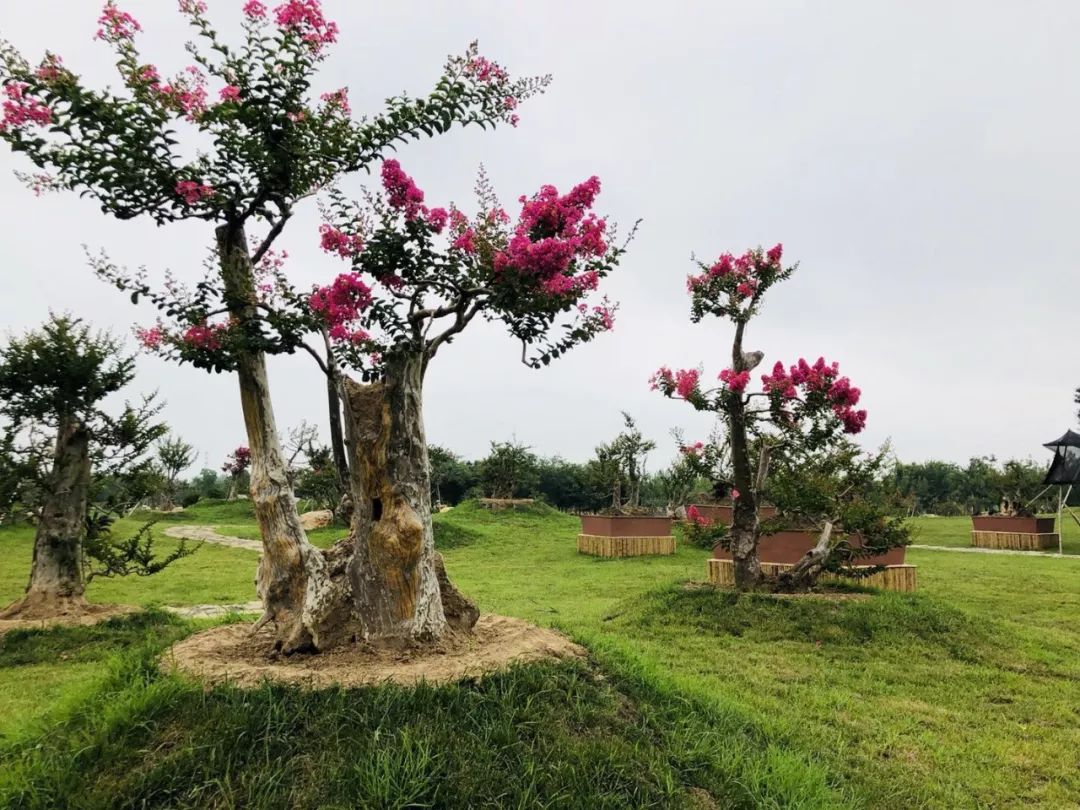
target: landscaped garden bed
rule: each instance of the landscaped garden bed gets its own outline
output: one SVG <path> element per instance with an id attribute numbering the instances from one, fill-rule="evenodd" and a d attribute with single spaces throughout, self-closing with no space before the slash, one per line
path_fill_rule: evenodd
<path id="1" fill-rule="evenodd" d="M 622 557 L 652 555 L 668 555 L 676 553 L 675 539 L 671 532 L 672 522 L 671 517 L 618 515 L 581 515 L 581 532 L 578 536 L 577 547 L 579 552 L 596 556 L 611 557 Z"/>
<path id="2" fill-rule="evenodd" d="M 728 526 L 733 524 L 733 506 L 729 504 L 692 504 L 698 513 L 710 522 L 718 522 Z M 758 509 L 758 516 L 761 521 L 773 518 L 777 515 L 778 511 L 775 507 L 762 505 Z"/>
<path id="3" fill-rule="evenodd" d="M 889 549 L 881 554 L 858 558 L 850 568 L 859 569 L 882 567 L 882 570 L 855 580 L 850 577 L 825 575 L 822 579 L 854 581 L 867 586 L 900 591 L 915 591 L 917 585 L 916 566 L 905 564 L 905 547 L 901 546 Z M 818 531 L 788 530 L 760 537 L 758 551 L 763 575 L 774 576 L 790 569 L 814 547 L 818 540 Z M 719 543 L 713 548 L 713 558 L 708 561 L 709 580 L 716 586 L 734 586 L 734 567 L 732 553 Z M 856 535 L 848 540 L 855 549 L 861 546 L 861 539 Z"/>
<path id="4" fill-rule="evenodd" d="M 1040 551 L 1047 549 L 1056 549 L 1059 544 L 1059 535 L 1055 531 L 1055 518 L 1049 517 L 994 515 L 972 516 L 971 544 L 975 547 L 997 549 Z"/>

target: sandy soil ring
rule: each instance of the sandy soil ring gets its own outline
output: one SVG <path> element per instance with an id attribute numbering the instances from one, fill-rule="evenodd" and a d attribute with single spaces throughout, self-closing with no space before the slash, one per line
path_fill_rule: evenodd
<path id="1" fill-rule="evenodd" d="M 89 604 L 80 610 L 46 616 L 36 616 L 32 618 L 0 619 L 0 637 L 11 630 L 34 629 L 45 629 L 58 626 L 84 626 L 96 624 L 117 616 L 121 616 L 141 611 L 143 608 L 133 605 L 99 604 Z"/>
<path id="2" fill-rule="evenodd" d="M 216 627 L 189 637 L 175 644 L 162 659 L 162 666 L 211 683 L 226 683 L 246 687 L 259 686 L 265 681 L 320 688 L 336 685 L 351 687 L 389 682 L 411 685 L 421 682 L 446 683 L 499 671 L 514 663 L 585 658 L 586 650 L 554 630 L 537 627 L 519 619 L 492 615 L 482 615 L 471 635 L 450 637 L 434 645 L 402 650 L 380 649 L 364 644 L 349 644 L 318 655 L 278 656 L 272 652 L 273 633 L 267 627 L 252 637 L 249 624 L 233 624 Z"/>

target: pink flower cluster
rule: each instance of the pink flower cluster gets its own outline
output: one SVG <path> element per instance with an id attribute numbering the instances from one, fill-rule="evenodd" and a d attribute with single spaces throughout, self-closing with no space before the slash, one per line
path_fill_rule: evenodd
<path id="1" fill-rule="evenodd" d="M 367 335 L 360 330 L 350 330 L 349 325 L 359 318 L 361 312 L 373 303 L 371 289 L 362 281 L 359 273 L 350 272 L 339 275 L 331 285 L 315 289 L 309 298 L 309 305 L 312 311 L 320 315 L 329 328 L 330 334 L 335 340 L 350 340 L 357 341 L 367 339 Z"/>
<path id="2" fill-rule="evenodd" d="M 750 380 L 751 375 L 749 371 L 743 371 L 737 372 L 729 368 L 721 371 L 718 378 L 732 391 L 736 392 L 740 392 L 744 391 Z"/>
<path id="3" fill-rule="evenodd" d="M 593 317 L 604 331 L 612 331 L 614 328 L 614 313 L 609 305 L 597 305 L 592 307 L 592 313 Z M 608 299 L 605 297 L 605 301 Z"/>
<path id="4" fill-rule="evenodd" d="M 165 337 L 164 331 L 160 325 L 149 328 L 137 328 L 135 332 L 137 340 L 143 348 L 149 351 L 156 351 L 162 344 Z"/>
<path id="5" fill-rule="evenodd" d="M 243 13 L 248 19 L 253 20 L 265 18 L 267 14 L 267 8 L 263 3 L 258 0 L 248 0 L 243 7 Z"/>
<path id="6" fill-rule="evenodd" d="M 207 13 L 207 4 L 202 0 L 179 0 L 179 8 L 182 13 L 190 15 L 198 15 Z"/>
<path id="7" fill-rule="evenodd" d="M 113 1 L 109 0 L 104 7 L 101 15 L 98 20 L 99 28 L 94 38 L 114 43 L 132 40 L 135 34 L 142 31 L 142 26 L 131 14 L 118 10 Z"/>
<path id="8" fill-rule="evenodd" d="M 227 85 L 219 91 L 219 97 L 222 103 L 238 103 L 240 100 L 240 88 L 234 85 Z"/>
<path id="9" fill-rule="evenodd" d="M 680 398 L 687 399 L 694 395 L 697 390 L 700 377 L 700 371 L 696 369 L 684 369 L 673 372 L 666 367 L 662 367 L 648 380 L 652 390 L 661 389 L 665 391 L 674 391 Z"/>
<path id="10" fill-rule="evenodd" d="M 545 185 L 531 198 L 521 197 L 522 209 L 515 229 L 505 251 L 498 252 L 493 259 L 495 272 L 511 271 L 536 278 L 542 290 L 553 296 L 576 295 L 596 287 L 598 278 L 592 271 L 574 276 L 571 263 L 578 259 L 603 256 L 607 249 L 605 238 L 607 222 L 590 211 L 601 188 L 600 180 L 595 175 L 561 196 L 554 185 Z"/>
<path id="11" fill-rule="evenodd" d="M 215 189 L 211 186 L 194 181 L 186 180 L 177 182 L 175 189 L 176 194 L 182 198 L 187 205 L 194 205 L 213 196 Z"/>
<path id="12" fill-rule="evenodd" d="M 404 172 L 396 159 L 391 159 L 384 162 L 381 170 L 382 182 L 387 194 L 387 201 L 391 207 L 403 212 L 407 220 L 411 221 L 427 214 L 429 210 L 423 205 L 424 199 L 424 192 L 418 187 L 410 176 Z"/>
<path id="13" fill-rule="evenodd" d="M 703 515 L 700 512 L 695 506 L 691 505 L 687 507 L 686 514 L 687 520 L 702 528 L 706 528 L 711 525 L 711 521 Z"/>
<path id="14" fill-rule="evenodd" d="M 6 132 L 11 128 L 19 128 L 27 125 L 46 126 L 53 122 L 53 113 L 48 106 L 36 99 L 27 96 L 25 92 L 28 86 L 24 83 L 16 82 L 11 82 L 4 86 L 3 116 L 0 120 L 0 133 Z"/>
<path id="15" fill-rule="evenodd" d="M 324 252 L 335 254 L 344 259 L 350 259 L 360 252 L 363 248 L 364 243 L 362 237 L 358 235 L 351 235 L 339 230 L 328 224 L 322 224 L 319 229 L 321 235 L 320 246 Z"/>
<path id="16" fill-rule="evenodd" d="M 338 90 L 321 94 L 321 100 L 326 103 L 327 107 L 338 111 L 346 118 L 350 117 L 352 112 L 348 97 L 348 88 L 342 88 Z"/>
<path id="17" fill-rule="evenodd" d="M 757 291 L 763 275 L 780 271 L 783 251 L 782 243 L 777 245 L 763 253 L 759 250 L 749 250 L 737 258 L 729 253 L 722 254 L 718 260 L 706 272 L 696 276 L 692 275 L 687 277 L 687 289 L 692 293 L 705 286 L 715 279 L 731 279 L 734 283 L 735 294 L 741 299 L 751 298 Z"/>
<path id="18" fill-rule="evenodd" d="M 249 447 L 242 446 L 237 448 L 228 456 L 225 463 L 222 468 L 222 471 L 233 476 L 237 476 L 247 470 L 251 461 L 251 453 Z"/>
<path id="19" fill-rule="evenodd" d="M 142 67 L 132 80 L 145 84 L 151 92 L 157 94 L 166 105 L 182 112 L 189 121 L 195 122 L 206 110 L 208 105 L 206 83 L 206 78 L 198 67 L 190 66 L 183 71 L 189 75 L 180 77 L 170 84 L 162 84 L 159 70 L 153 65 L 147 65 Z M 221 91 L 222 101 L 239 100 L 239 89 L 229 85 Z"/>
<path id="20" fill-rule="evenodd" d="M 336 43 L 339 30 L 336 23 L 325 19 L 319 0 L 288 0 L 274 9 L 276 23 L 284 31 L 298 35 L 311 46 L 314 53 L 319 53 L 325 44 Z"/>
<path id="21" fill-rule="evenodd" d="M 704 444 L 700 440 L 691 445 L 686 445 L 679 448 L 681 453 L 687 456 L 699 457 L 704 450 Z"/>
<path id="22" fill-rule="evenodd" d="M 764 391 L 784 399 L 795 399 L 800 387 L 809 393 L 818 393 L 823 395 L 837 417 L 842 422 L 846 433 L 859 433 L 866 425 L 867 411 L 855 409 L 861 398 L 861 390 L 852 385 L 848 377 L 840 377 L 838 363 L 827 364 L 821 356 L 813 365 L 802 359 L 786 370 L 781 362 L 776 363 L 771 374 L 762 375 Z"/>
<path id="23" fill-rule="evenodd" d="M 509 76 L 508 72 L 497 63 L 490 60 L 482 56 L 476 56 L 467 63 L 465 70 L 466 74 L 474 77 L 481 82 L 492 82 L 505 81 Z"/>
<path id="24" fill-rule="evenodd" d="M 452 242 L 451 247 L 468 254 L 475 254 L 476 248 L 474 239 L 475 235 L 475 231 L 471 228 L 465 228 Z"/>
<path id="25" fill-rule="evenodd" d="M 63 66 L 61 57 L 53 54 L 47 54 L 38 68 L 35 75 L 43 82 L 50 83 L 58 81 L 66 72 Z"/>
<path id="26" fill-rule="evenodd" d="M 229 327 L 227 323 L 211 324 L 202 323 L 191 326 L 182 335 L 182 341 L 190 347 L 211 351 L 215 351 L 221 348 L 221 336 Z"/>

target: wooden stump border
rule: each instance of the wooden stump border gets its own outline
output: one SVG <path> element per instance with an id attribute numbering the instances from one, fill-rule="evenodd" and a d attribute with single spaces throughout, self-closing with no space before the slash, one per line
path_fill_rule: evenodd
<path id="1" fill-rule="evenodd" d="M 914 592 L 917 588 L 917 566 L 908 564 L 886 566 L 882 571 L 857 579 L 831 574 L 823 575 L 820 581 L 857 583 L 864 586 L 902 592 Z M 709 581 L 714 585 L 726 587 L 735 586 L 733 561 L 713 558 L 707 561 Z M 763 562 L 760 567 L 766 576 L 774 576 L 792 568 L 792 564 L 767 563 Z M 856 568 L 873 566 L 853 566 Z"/>
<path id="2" fill-rule="evenodd" d="M 676 550 L 676 542 L 674 536 L 614 537 L 595 535 L 579 534 L 577 538 L 577 549 L 579 553 L 610 558 L 642 556 L 673 555 Z"/>
<path id="3" fill-rule="evenodd" d="M 1059 533 L 1021 533 L 972 530 L 972 547 L 1029 551 L 1057 550 L 1059 543 Z"/>

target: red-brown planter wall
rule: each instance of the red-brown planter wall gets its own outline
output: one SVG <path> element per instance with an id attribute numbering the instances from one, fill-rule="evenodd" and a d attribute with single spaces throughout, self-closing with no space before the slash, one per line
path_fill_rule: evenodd
<path id="1" fill-rule="evenodd" d="M 820 533 L 812 531 L 784 531 L 760 538 L 758 552 L 759 560 L 766 563 L 793 564 L 797 562 L 816 545 Z M 892 549 L 885 553 L 871 557 L 859 558 L 854 561 L 854 565 L 899 565 L 904 563 L 906 549 L 901 547 Z M 732 553 L 718 545 L 713 548 L 713 558 L 728 560 L 732 559 Z M 861 538 L 854 536 L 851 541 L 853 546 L 861 546 Z"/>
<path id="2" fill-rule="evenodd" d="M 694 504 L 694 506 L 702 516 L 712 522 L 720 522 L 726 525 L 731 525 L 733 521 L 733 507 L 726 505 L 704 505 Z M 777 513 L 777 508 L 770 506 L 759 506 L 758 511 L 759 519 L 769 519 L 775 517 Z"/>
<path id="3" fill-rule="evenodd" d="M 982 531 L 1033 534 L 1042 533 L 1053 533 L 1055 529 L 1055 518 L 1017 517 L 993 515 L 989 516 L 972 516 L 973 530 Z"/>
<path id="4" fill-rule="evenodd" d="M 591 515 L 581 515 L 582 534 L 612 537 L 658 537 L 671 535 L 672 519 L 667 517 L 613 516 Z"/>

